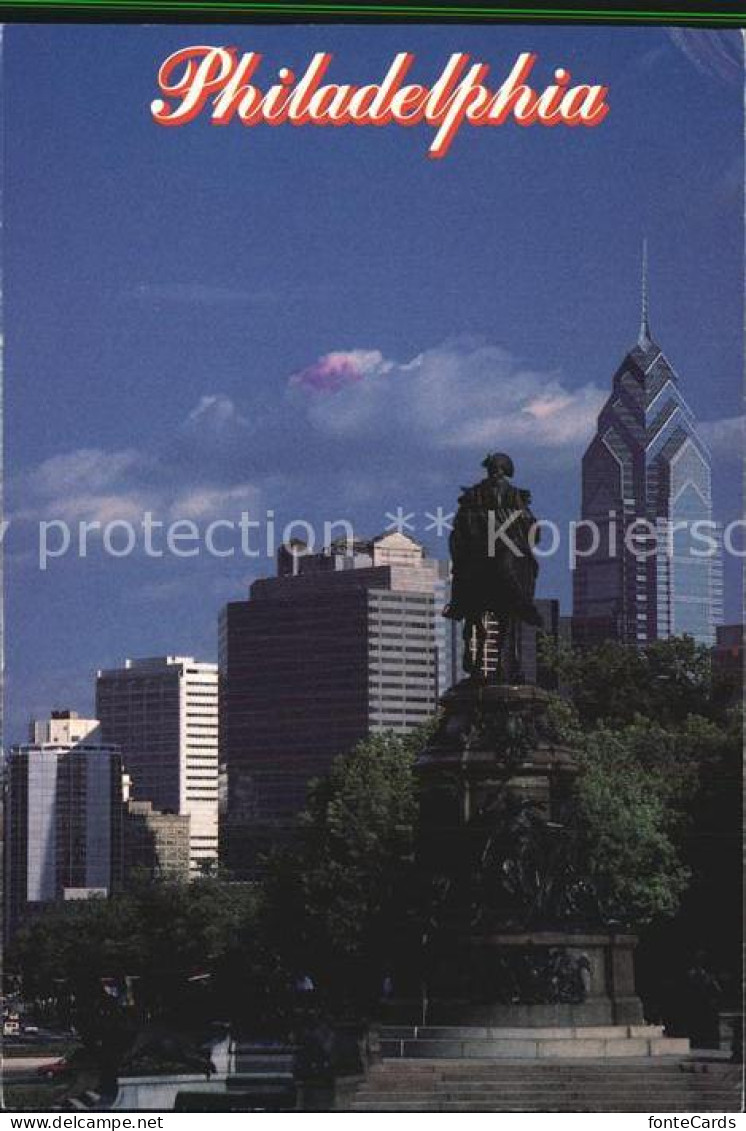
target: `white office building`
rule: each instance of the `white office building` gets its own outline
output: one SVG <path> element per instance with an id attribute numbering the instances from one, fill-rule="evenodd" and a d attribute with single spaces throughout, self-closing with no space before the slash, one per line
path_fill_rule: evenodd
<path id="1" fill-rule="evenodd" d="M 155 809 L 190 816 L 190 870 L 193 876 L 211 870 L 217 864 L 218 838 L 218 665 L 196 661 L 193 657 L 169 656 L 125 661 L 124 667 L 99 671 L 97 677 L 96 702 L 104 740 L 121 746 L 125 769 L 132 777 L 132 798 L 137 801 L 150 801 Z"/>

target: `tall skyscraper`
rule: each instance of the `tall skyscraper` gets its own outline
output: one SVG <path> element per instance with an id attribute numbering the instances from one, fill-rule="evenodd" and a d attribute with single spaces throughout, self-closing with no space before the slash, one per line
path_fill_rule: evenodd
<path id="1" fill-rule="evenodd" d="M 259 851 L 284 835 L 305 803 L 308 780 L 327 771 L 334 756 L 349 751 L 363 737 L 388 730 L 405 733 L 434 715 L 439 694 L 450 681 L 446 626 L 440 614 L 445 601 L 446 576 L 443 563 L 427 558 L 421 545 L 405 535 L 392 532 L 369 541 L 337 542 L 317 554 L 306 554 L 302 545 L 279 551 L 277 577 L 255 581 L 248 600 L 229 604 L 222 613 L 220 635 L 222 761 L 227 765 L 228 791 L 225 831 L 225 860 L 236 876 L 250 873 Z"/>
<path id="2" fill-rule="evenodd" d="M 132 779 L 132 800 L 151 802 L 155 809 L 190 816 L 190 866 L 193 876 L 216 866 L 218 842 L 218 673 L 216 664 L 199 662 L 190 657 L 169 656 L 126 661 L 124 667 L 97 672 L 96 707 L 104 740 L 120 745 L 125 767 Z"/>
<path id="3" fill-rule="evenodd" d="M 5 884 L 8 925 L 12 930 L 25 912 L 48 902 L 94 894 L 108 895 L 121 881 L 122 764 L 119 748 L 101 743 L 98 719 L 80 719 L 74 711 L 58 711 L 48 720 L 31 722 L 29 744 L 12 747 L 6 769 L 5 829 Z"/>
<path id="4" fill-rule="evenodd" d="M 595 643 L 608 638 L 641 647 L 654 640 L 687 633 L 703 644 L 714 645 L 716 625 L 721 616 L 722 582 L 720 549 L 705 539 L 718 531 L 705 525 L 712 522 L 711 455 L 698 432 L 693 414 L 680 391 L 678 376 L 651 333 L 648 309 L 646 254 L 644 250 L 641 323 L 637 342 L 625 357 L 614 376 L 612 393 L 599 414 L 597 431 L 585 453 L 582 468 L 582 519 L 593 522 L 600 538 L 596 550 L 579 559 L 574 576 L 573 636 L 577 643 Z M 579 545 L 583 554 L 592 548 L 590 528 L 579 533 Z"/>

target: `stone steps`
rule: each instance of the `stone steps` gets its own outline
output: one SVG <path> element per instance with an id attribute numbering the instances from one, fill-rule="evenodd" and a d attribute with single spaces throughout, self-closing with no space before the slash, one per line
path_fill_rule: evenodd
<path id="1" fill-rule="evenodd" d="M 693 1066 L 692 1062 L 676 1064 L 647 1059 L 634 1064 L 586 1063 L 484 1062 L 477 1064 L 459 1060 L 428 1063 L 400 1059 L 376 1065 L 358 1088 L 350 1106 L 352 1111 L 495 1112 L 724 1112 L 741 1110 L 741 1068 L 721 1063 Z"/>
<path id="2" fill-rule="evenodd" d="M 585 1080 L 566 1085 L 546 1085 L 531 1083 L 530 1090 L 532 1094 L 554 1094 L 559 1096 L 575 1092 L 579 1089 L 589 1092 L 601 1092 L 612 1088 L 619 1094 L 637 1095 L 648 1091 L 658 1095 L 679 1093 L 683 1084 L 703 1095 L 721 1092 L 731 1085 L 688 1085 L 681 1081 L 665 1085 L 646 1086 L 640 1081 L 630 1085 L 624 1085 L 617 1081 L 599 1081 Z M 457 1082 L 453 1082 L 439 1086 L 429 1086 L 415 1082 L 399 1085 L 388 1085 L 385 1091 L 400 1094 L 416 1094 L 449 1095 L 455 1092 L 475 1095 L 487 1091 L 496 1090 L 487 1082 L 474 1083 L 470 1086 Z M 496 1085 L 501 1092 L 519 1093 L 526 1090 L 526 1081 L 506 1082 Z M 380 1088 L 361 1089 L 358 1094 L 362 1096 L 380 1094 Z"/>
<path id="3" fill-rule="evenodd" d="M 689 1051 L 689 1040 L 666 1038 L 661 1027 L 640 1025 L 522 1028 L 443 1026 L 383 1026 L 380 1031 L 380 1048 L 384 1058 L 510 1059 L 533 1060 L 562 1058 L 589 1059 L 685 1056 Z"/>
<path id="4" fill-rule="evenodd" d="M 503 1039 L 460 1041 L 441 1040 L 381 1041 L 381 1052 L 384 1057 L 417 1058 L 431 1059 L 435 1058 L 516 1059 L 594 1058 L 627 1057 L 631 1058 L 686 1055 L 689 1050 L 688 1041 L 664 1039 L 646 1040 L 609 1041 L 590 1039 L 576 1042 L 519 1040 Z"/>
<path id="5" fill-rule="evenodd" d="M 663 1037 L 663 1026 L 645 1025 L 568 1026 L 539 1027 L 471 1026 L 455 1026 L 385 1025 L 380 1028 L 380 1035 L 389 1039 L 457 1039 L 524 1038 L 529 1032 L 535 1039 L 582 1039 L 586 1038 L 617 1039 Z"/>
<path id="6" fill-rule="evenodd" d="M 632 1086 L 636 1091 L 645 1083 L 645 1073 L 626 1081 L 614 1077 L 594 1076 L 589 1075 L 558 1080 L 537 1080 L 532 1076 L 531 1090 L 552 1090 L 560 1092 L 574 1089 L 579 1086 L 601 1089 L 612 1084 L 619 1089 Z M 477 1079 L 424 1080 L 412 1079 L 391 1080 L 387 1078 L 387 1088 L 391 1090 L 445 1093 L 456 1089 L 477 1092 L 491 1087 L 494 1083 L 487 1078 Z M 656 1091 L 677 1090 L 681 1084 L 681 1078 L 664 1081 L 657 1078 L 647 1086 Z M 512 1078 L 499 1075 L 499 1086 L 504 1089 L 523 1089 L 524 1080 L 517 1076 Z M 724 1086 L 718 1081 L 696 1083 L 700 1091 L 716 1090 Z M 379 1086 L 374 1082 L 367 1082 L 360 1085 L 360 1094 L 377 1091 Z"/>
<path id="7" fill-rule="evenodd" d="M 464 1065 L 464 1073 L 439 1073 L 419 1074 L 413 1072 L 387 1073 L 387 1078 L 394 1082 L 410 1083 L 414 1081 L 429 1086 L 442 1084 L 446 1086 L 454 1082 L 479 1084 L 494 1079 L 497 1071 L 503 1080 L 515 1079 L 519 1081 L 522 1077 L 523 1062 L 509 1062 L 505 1061 L 496 1066 L 486 1061 L 476 1067 L 481 1071 L 473 1072 L 468 1061 Z M 623 1083 L 651 1077 L 645 1070 L 649 1063 L 646 1059 L 635 1063 L 635 1071 L 624 1073 L 614 1071 L 615 1065 L 611 1067 L 602 1062 L 594 1062 L 582 1071 L 572 1073 L 572 1080 L 585 1079 L 614 1079 Z M 550 1062 L 552 1071 L 545 1071 L 543 1065 L 533 1065 L 532 1080 L 551 1086 L 561 1086 L 569 1078 L 566 1072 L 557 1070 L 561 1062 Z M 664 1085 L 677 1082 L 685 1072 L 677 1065 L 672 1064 L 673 1072 L 655 1073 L 656 1084 Z M 705 1086 L 719 1078 L 708 1073 L 701 1082 Z M 403 1061 L 386 1062 L 386 1069 L 391 1064 L 397 1066 L 408 1066 L 413 1062 Z M 569 1061 L 567 1067 L 572 1067 Z"/>
<path id="8" fill-rule="evenodd" d="M 741 1111 L 739 1106 L 723 1104 L 705 1105 L 688 1101 L 661 1105 L 652 1100 L 649 1104 L 625 1104 L 612 1099 L 607 1102 L 589 1102 L 582 1099 L 565 1106 L 549 1103 L 539 1106 L 530 1102 L 525 1104 L 496 1101 L 481 1102 L 469 1100 L 448 1102 L 441 1102 L 423 1099 L 412 1103 L 385 1101 L 378 1101 L 366 1103 L 355 1103 L 351 1109 L 354 1112 L 408 1112 L 521 1113 L 639 1113 L 656 1112 L 692 1114 L 697 1113 L 721 1113 L 731 1111 Z"/>

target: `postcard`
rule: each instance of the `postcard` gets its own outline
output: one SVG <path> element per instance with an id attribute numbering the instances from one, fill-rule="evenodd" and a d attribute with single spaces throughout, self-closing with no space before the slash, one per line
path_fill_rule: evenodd
<path id="1" fill-rule="evenodd" d="M 125 19 L 11 20 L 3 34 L 4 575 L 5 581 L 3 1096 L 9 1125 L 59 1127 L 177 1127 L 196 1113 L 498 1113 L 502 1121 L 624 1112 L 631 1126 L 735 1127 L 742 1104 L 742 863 L 744 211 L 744 36 L 732 16 L 622 23 L 445 19 L 229 19 L 131 9 Z"/>

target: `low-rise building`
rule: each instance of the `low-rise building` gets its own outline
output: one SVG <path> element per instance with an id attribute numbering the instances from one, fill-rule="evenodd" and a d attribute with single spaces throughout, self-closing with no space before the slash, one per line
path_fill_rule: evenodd
<path id="1" fill-rule="evenodd" d="M 138 801 L 130 800 L 125 804 L 123 830 L 123 878 L 125 886 L 139 879 L 164 880 L 175 882 L 188 882 L 190 865 L 190 815 L 155 810 L 150 801 Z"/>

